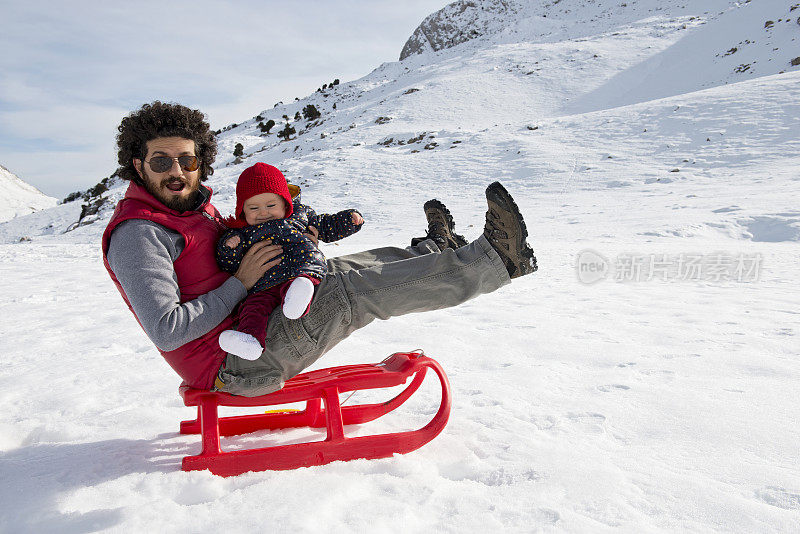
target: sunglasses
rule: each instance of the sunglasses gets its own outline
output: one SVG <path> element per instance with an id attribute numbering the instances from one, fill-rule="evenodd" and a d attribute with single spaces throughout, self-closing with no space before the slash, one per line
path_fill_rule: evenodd
<path id="1" fill-rule="evenodd" d="M 168 171 L 173 167 L 173 162 L 177 160 L 180 167 L 185 171 L 194 171 L 198 169 L 199 165 L 199 159 L 195 156 L 186 155 L 175 158 L 164 156 L 154 156 L 147 162 L 154 173 L 163 173 Z"/>

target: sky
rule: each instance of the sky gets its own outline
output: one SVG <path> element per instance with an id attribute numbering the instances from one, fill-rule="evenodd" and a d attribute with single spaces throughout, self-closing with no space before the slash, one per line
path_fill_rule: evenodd
<path id="1" fill-rule="evenodd" d="M 50 196 L 61 198 L 74 191 L 86 189 L 116 170 L 115 128 L 126 114 L 153 100 L 176 102 L 205 111 L 214 129 L 245 120 L 281 101 L 288 102 L 306 96 L 337 77 L 343 82 L 360 78 L 385 62 L 397 61 L 405 41 L 425 17 L 448 4 L 449 0 L 362 0 L 281 2 L 272 0 L 233 1 L 201 0 L 117 2 L 77 1 L 63 4 L 66 9 L 51 1 L 0 2 L 0 164 Z"/>

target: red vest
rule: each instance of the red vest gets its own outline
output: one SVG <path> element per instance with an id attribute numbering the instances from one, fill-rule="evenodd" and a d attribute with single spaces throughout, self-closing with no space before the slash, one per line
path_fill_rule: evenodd
<path id="1" fill-rule="evenodd" d="M 106 256 L 112 231 L 123 221 L 131 219 L 146 219 L 181 233 L 185 241 L 185 247 L 173 264 L 179 286 L 181 303 L 192 300 L 221 286 L 231 275 L 220 270 L 216 263 L 215 256 L 216 243 L 224 228 L 220 222 L 221 218 L 219 213 L 207 200 L 198 211 L 179 212 L 169 209 L 157 200 L 142 187 L 131 181 L 125 196 L 117 205 L 114 213 L 103 235 L 102 245 L 104 265 L 127 305 L 133 311 L 124 291 L 110 267 Z M 189 386 L 201 389 L 210 389 L 226 354 L 219 346 L 218 337 L 221 332 L 232 327 L 233 321 L 229 316 L 208 333 L 171 351 L 159 350 L 168 363 Z"/>

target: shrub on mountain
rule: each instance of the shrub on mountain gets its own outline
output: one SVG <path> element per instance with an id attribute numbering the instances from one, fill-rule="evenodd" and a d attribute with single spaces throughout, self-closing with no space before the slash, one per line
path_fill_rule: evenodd
<path id="1" fill-rule="evenodd" d="M 259 115 L 255 117 L 255 121 L 256 120 L 260 122 L 263 121 L 264 117 L 263 116 L 259 114 Z"/>
<path id="2" fill-rule="evenodd" d="M 244 148 L 242 144 L 241 143 L 237 143 L 234 149 L 233 154 L 235 157 L 239 157 L 243 155 Z"/>
<path id="3" fill-rule="evenodd" d="M 81 226 L 93 222 L 93 220 L 84 221 L 86 218 L 97 214 L 106 202 L 107 199 L 102 197 L 98 197 L 90 200 L 81 206 L 81 212 L 78 219 L 78 225 Z"/>
<path id="4" fill-rule="evenodd" d="M 277 135 L 287 141 L 289 140 L 290 136 L 296 133 L 295 127 L 290 126 L 288 122 L 287 122 L 282 130 L 277 133 Z"/>
<path id="5" fill-rule="evenodd" d="M 340 81 L 338 78 L 334 80 L 331 84 L 331 86 L 339 85 Z"/>
<path id="6" fill-rule="evenodd" d="M 309 104 L 302 109 L 303 117 L 307 120 L 313 120 L 320 117 L 321 114 L 314 105 Z"/>
<path id="7" fill-rule="evenodd" d="M 274 120 L 270 119 L 265 124 L 261 123 L 259 126 L 262 133 L 267 133 L 268 135 L 271 129 L 271 128 L 275 126 L 275 124 L 276 124 Z"/>
<path id="8" fill-rule="evenodd" d="M 295 113 L 294 120 L 297 121 L 301 120 L 301 115 L 299 111 Z"/>
<path id="9" fill-rule="evenodd" d="M 66 231 L 71 231 L 78 227 L 94 222 L 98 213 L 101 209 L 110 205 L 108 197 L 102 195 L 109 190 L 109 184 L 119 175 L 116 173 L 103 179 L 94 186 L 88 189 L 82 194 L 79 192 L 70 194 L 63 203 L 69 202 L 80 198 L 84 200 L 78 220 L 69 227 Z"/>
<path id="10" fill-rule="evenodd" d="M 98 197 L 108 190 L 108 182 L 109 178 L 105 178 L 91 188 L 87 190 L 84 196 L 84 199 L 89 200 L 89 199 Z"/>
<path id="11" fill-rule="evenodd" d="M 74 201 L 82 197 L 82 192 L 77 191 L 79 192 L 73 192 L 68 195 L 62 200 L 62 204 L 65 204 Z"/>

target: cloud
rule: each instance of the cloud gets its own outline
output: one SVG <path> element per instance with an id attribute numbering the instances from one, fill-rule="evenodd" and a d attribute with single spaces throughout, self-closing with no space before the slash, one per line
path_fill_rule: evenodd
<path id="1" fill-rule="evenodd" d="M 413 0 L 401 3 L 370 0 L 284 2 L 260 1 L 225 2 L 205 0 L 165 2 L 148 0 L 134 3 L 76 1 L 56 11 L 48 1 L 30 0 L 3 5 L 0 9 L 4 32 L 0 34 L 0 144 L 0 164 L 15 168 L 20 177 L 55 197 L 90 186 L 117 167 L 111 147 L 119 120 L 130 111 L 154 99 L 180 102 L 207 112 L 214 129 L 248 118 L 282 100 L 286 102 L 306 95 L 335 78 L 346 81 L 363 76 L 383 62 L 396 60 L 405 40 L 425 16 L 449 3 L 445 0 Z M 47 172 L 47 164 L 66 157 L 70 165 L 59 172 Z"/>

